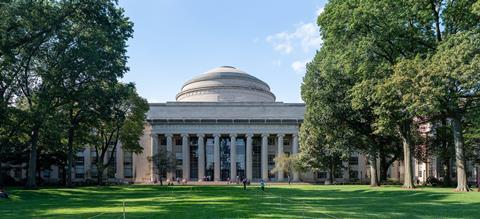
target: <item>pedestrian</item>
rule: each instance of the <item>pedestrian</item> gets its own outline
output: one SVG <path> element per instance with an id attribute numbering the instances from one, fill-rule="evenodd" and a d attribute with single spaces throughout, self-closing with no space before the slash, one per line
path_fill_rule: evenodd
<path id="1" fill-rule="evenodd" d="M 247 182 L 248 182 L 247 178 L 245 178 L 242 180 L 244 191 L 246 191 Z"/>
<path id="2" fill-rule="evenodd" d="M 477 171 L 477 176 L 478 174 L 477 179 L 477 191 L 480 192 L 480 173 L 479 175 Z"/>
<path id="3" fill-rule="evenodd" d="M 260 186 L 262 191 L 265 191 L 265 187 L 264 189 L 265 185 L 265 183 L 262 178 L 260 181 Z"/>
<path id="4" fill-rule="evenodd" d="M 291 182 L 291 178 L 290 174 L 287 175 L 288 179 L 288 183 L 290 186 Z"/>
<path id="5" fill-rule="evenodd" d="M 0 187 L 0 198 L 4 198 L 7 199 L 9 197 L 7 192 L 5 191 L 3 187 Z"/>

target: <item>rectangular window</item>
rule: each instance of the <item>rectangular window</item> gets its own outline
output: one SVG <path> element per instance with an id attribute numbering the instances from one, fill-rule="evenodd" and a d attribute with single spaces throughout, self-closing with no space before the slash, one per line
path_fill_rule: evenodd
<path id="1" fill-rule="evenodd" d="M 336 170 L 334 176 L 336 178 L 343 178 L 343 170 Z"/>
<path id="2" fill-rule="evenodd" d="M 269 154 L 268 157 L 268 165 L 273 165 L 274 167 L 275 164 L 275 160 L 274 162 L 275 156 L 275 154 Z"/>
<path id="3" fill-rule="evenodd" d="M 181 152 L 175 154 L 176 160 L 176 164 L 178 168 L 178 165 L 181 169 L 182 168 L 183 162 L 183 157 Z"/>
<path id="4" fill-rule="evenodd" d="M 159 145 L 166 145 L 167 144 L 166 137 L 160 137 L 159 140 Z"/>
<path id="5" fill-rule="evenodd" d="M 85 177 L 84 160 L 83 153 L 78 153 L 75 159 L 75 178 L 82 179 Z"/>
<path id="6" fill-rule="evenodd" d="M 285 139 L 284 140 L 284 146 L 289 146 L 290 144 L 290 140 L 291 139 L 287 138 Z"/>
<path id="7" fill-rule="evenodd" d="M 275 137 L 268 137 L 268 145 L 275 145 Z"/>
<path id="8" fill-rule="evenodd" d="M 326 179 L 327 177 L 327 173 L 322 171 L 323 172 L 317 172 L 317 178 L 320 179 Z"/>
<path id="9" fill-rule="evenodd" d="M 182 145 L 182 138 L 175 138 L 175 145 Z"/>
<path id="10" fill-rule="evenodd" d="M 21 179 L 22 175 L 22 169 L 20 168 L 15 168 L 14 170 L 14 174 L 15 178 L 20 179 Z"/>
<path id="11" fill-rule="evenodd" d="M 183 176 L 183 170 L 181 169 L 176 169 L 175 173 L 177 178 L 182 178 Z"/>
<path id="12" fill-rule="evenodd" d="M 422 170 L 419 170 L 418 173 L 418 177 L 422 177 Z"/>
<path id="13" fill-rule="evenodd" d="M 358 157 L 350 157 L 349 160 L 349 165 L 358 165 Z"/>
<path id="14" fill-rule="evenodd" d="M 358 179 L 359 177 L 358 171 L 350 171 L 349 174 L 349 178 L 352 179 Z"/>
<path id="15" fill-rule="evenodd" d="M 47 169 L 46 169 L 42 171 L 43 178 L 46 178 L 47 179 L 51 177 L 51 170 Z"/>
<path id="16" fill-rule="evenodd" d="M 126 151 L 124 151 L 124 177 L 127 178 L 132 178 L 133 176 L 133 156 L 132 152 Z"/>

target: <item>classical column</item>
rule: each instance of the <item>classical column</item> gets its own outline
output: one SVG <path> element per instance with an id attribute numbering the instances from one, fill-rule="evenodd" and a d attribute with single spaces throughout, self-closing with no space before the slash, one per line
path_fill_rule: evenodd
<path id="1" fill-rule="evenodd" d="M 262 138 L 261 153 L 261 162 L 262 178 L 264 181 L 268 181 L 268 138 L 269 134 L 262 134 Z"/>
<path id="2" fill-rule="evenodd" d="M 188 134 L 181 134 L 182 140 L 182 154 L 183 159 L 182 163 L 183 171 L 183 178 L 188 180 L 190 176 L 190 149 L 188 140 Z"/>
<path id="3" fill-rule="evenodd" d="M 253 134 L 246 134 L 247 139 L 246 142 L 246 175 L 247 179 L 251 180 L 252 178 L 252 169 L 253 171 L 252 164 L 252 140 Z"/>
<path id="4" fill-rule="evenodd" d="M 166 141 L 167 153 L 173 154 L 173 134 L 165 134 Z M 173 173 L 174 175 L 173 171 L 168 171 L 167 173 L 167 177 L 168 179 L 172 179 L 173 177 Z M 173 161 L 176 162 L 176 160 Z M 174 166 L 176 166 L 175 164 Z"/>
<path id="5" fill-rule="evenodd" d="M 151 152 L 150 156 L 152 157 L 156 155 L 158 152 L 158 134 L 154 133 L 153 133 L 149 136 L 151 136 Z M 158 175 L 155 171 L 156 169 L 154 164 L 152 160 L 151 165 L 151 182 L 153 182 L 158 178 L 157 175 Z M 99 174 L 101 174 L 100 172 Z"/>
<path id="6" fill-rule="evenodd" d="M 231 165 L 230 170 L 230 179 L 231 181 L 235 181 L 237 176 L 237 168 L 236 164 L 237 159 L 236 146 L 236 140 L 237 134 L 230 134 L 230 140 L 231 138 L 230 145 L 230 161 Z"/>
<path id="7" fill-rule="evenodd" d="M 284 138 L 285 134 L 277 134 L 277 156 L 279 156 L 283 155 L 284 151 Z M 284 173 L 285 172 L 281 171 L 277 173 L 277 180 L 279 181 L 283 181 L 284 179 Z"/>
<path id="8" fill-rule="evenodd" d="M 199 181 L 203 181 L 203 177 L 205 176 L 205 149 L 204 134 L 197 134 L 198 138 L 198 151 L 199 155 L 198 162 L 198 177 Z"/>
<path id="9" fill-rule="evenodd" d="M 292 151 L 292 155 L 296 155 L 298 152 L 298 134 L 294 133 L 296 134 L 293 134 L 293 138 Z M 299 173 L 296 171 L 294 171 L 293 174 L 293 181 L 299 181 Z"/>
<path id="10" fill-rule="evenodd" d="M 221 180 L 220 173 L 220 134 L 215 134 L 213 135 L 214 137 L 214 181 L 219 181 Z"/>

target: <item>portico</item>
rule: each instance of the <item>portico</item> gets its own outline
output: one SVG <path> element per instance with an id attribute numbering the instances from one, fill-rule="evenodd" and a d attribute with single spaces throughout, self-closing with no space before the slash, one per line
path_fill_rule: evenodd
<path id="1" fill-rule="evenodd" d="M 226 162 L 230 162 L 228 178 L 234 181 L 237 177 L 242 178 L 247 177 L 248 179 L 257 180 L 261 179 L 266 180 L 284 181 L 284 174 L 279 174 L 274 178 L 269 178 L 268 155 L 268 137 L 279 139 L 272 145 L 278 148 L 276 154 L 284 153 L 283 149 L 284 140 L 292 142 L 286 146 L 291 146 L 287 153 L 294 154 L 298 152 L 298 136 L 294 133 L 278 133 L 274 134 L 264 133 L 249 133 L 245 134 L 241 133 L 231 133 L 227 134 L 223 133 L 204 133 L 190 134 L 184 133 L 180 134 L 176 133 L 156 133 L 151 136 L 157 140 L 152 139 L 152 151 L 157 151 L 161 147 L 167 147 L 168 152 L 172 152 L 173 145 L 168 145 L 168 142 L 173 142 L 174 136 L 179 136 L 182 140 L 181 150 L 182 156 L 182 176 L 176 176 L 174 172 L 170 172 L 162 177 L 174 178 L 178 177 L 190 180 L 197 180 L 202 181 L 204 177 L 208 180 L 223 181 L 228 180 L 220 175 L 222 162 L 227 166 Z M 260 165 L 256 164 L 255 167 L 259 170 L 254 178 L 253 170 L 254 166 L 252 157 L 254 156 L 252 143 L 255 137 L 261 142 L 261 160 Z M 230 153 L 222 158 L 219 152 L 215 153 L 215 151 L 220 151 L 221 138 L 230 140 L 226 145 L 230 144 Z M 206 171 L 208 163 L 206 157 L 210 155 L 213 155 L 213 171 Z M 210 154 L 206 151 L 206 144 L 210 138 L 213 142 L 213 154 Z M 196 166 L 197 174 L 191 174 L 192 166 Z M 158 179 L 160 176 L 154 174 L 153 179 Z M 167 145 L 160 145 L 159 142 L 167 142 Z M 191 165 L 192 159 L 198 163 Z M 298 180 L 298 177 L 294 177 L 294 181 Z M 193 156 L 198 159 L 193 159 Z M 159 139 L 165 139 L 164 141 Z M 195 148 L 193 152 L 192 148 Z M 298 174 L 293 175 L 298 176 Z"/>

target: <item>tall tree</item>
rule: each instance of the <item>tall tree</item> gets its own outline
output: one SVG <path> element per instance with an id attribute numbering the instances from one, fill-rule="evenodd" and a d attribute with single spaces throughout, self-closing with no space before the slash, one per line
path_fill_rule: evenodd
<path id="1" fill-rule="evenodd" d="M 112 85 L 108 85 L 107 89 L 100 88 L 98 93 L 106 103 L 100 105 L 96 119 L 91 125 L 92 142 L 90 143 L 94 149 L 97 158 L 95 163 L 98 172 L 98 176 L 97 180 L 98 184 L 103 184 L 103 175 L 106 169 L 112 164 L 117 147 L 120 142 L 123 150 L 129 151 L 135 153 L 140 153 L 143 149 L 139 142 L 140 138 L 143 133 L 147 111 L 149 107 L 147 101 L 137 95 L 134 84 L 126 84 L 119 83 Z"/>
<path id="2" fill-rule="evenodd" d="M 114 83 L 128 71 L 126 64 L 127 60 L 126 51 L 126 40 L 132 36 L 132 23 L 123 15 L 124 11 L 116 5 L 115 1 L 101 0 L 103 1 L 86 1 L 75 5 L 75 12 L 69 16 L 69 21 L 59 32 L 59 42 L 55 48 L 60 55 L 58 59 L 57 70 L 63 72 L 59 91 L 64 94 L 65 103 L 61 109 L 65 114 L 67 125 L 67 177 L 66 185 L 71 186 L 74 144 L 77 139 L 76 133 L 81 123 L 85 123 L 95 115 L 92 111 L 96 101 L 104 101 L 97 97 L 94 88 L 100 86 L 104 83 Z"/>
<path id="3" fill-rule="evenodd" d="M 418 84 L 424 89 L 430 90 L 424 94 L 429 101 L 423 101 L 426 109 L 436 111 L 445 112 L 451 120 L 453 140 L 454 142 L 457 173 L 457 191 L 468 191 L 466 171 L 464 132 L 465 126 L 464 121 L 469 113 L 474 113 L 480 110 L 480 69 L 480 30 L 473 30 L 452 34 L 438 47 L 438 51 L 430 58 L 426 60 L 429 64 L 420 76 L 421 78 Z"/>
<path id="4" fill-rule="evenodd" d="M 8 106 L 22 110 L 22 118 L 26 120 L 23 126 L 28 129 L 28 141 L 30 145 L 30 154 L 27 186 L 31 188 L 35 188 L 35 177 L 38 137 L 38 133 L 42 124 L 42 117 L 53 111 L 52 107 L 56 106 L 58 100 L 47 90 L 54 83 L 46 81 L 53 78 L 48 70 L 46 70 L 48 65 L 45 59 L 48 49 L 55 42 L 51 39 L 61 25 L 62 21 L 67 15 L 66 11 L 61 11 L 59 5 L 52 2 L 22 1 L 10 1 L 0 4 L 0 9 L 2 12 L 2 21 L 0 25 L 0 33 L 2 37 L 0 45 L 0 59 L 2 87 L 2 106 Z"/>
<path id="5" fill-rule="evenodd" d="M 299 169 L 307 169 L 315 171 L 323 171 L 327 170 L 329 173 L 329 183 L 334 183 L 334 176 L 336 172 L 340 171 L 343 167 L 342 161 L 346 160 L 347 154 L 337 148 L 332 146 L 326 139 L 327 136 L 323 135 L 319 131 L 316 126 L 310 123 L 311 119 L 305 119 L 305 120 L 301 127 L 300 136 L 300 152 L 298 155 Z"/>
<path id="6" fill-rule="evenodd" d="M 413 182 L 410 153 L 411 143 L 411 123 L 413 116 L 409 114 L 396 114 L 390 112 L 405 112 L 406 105 L 392 105 L 385 109 L 385 103 L 396 101 L 396 96 L 383 96 L 382 89 L 388 89 L 384 85 L 389 79 L 398 60 L 403 57 L 413 57 L 418 53 L 423 53 L 433 50 L 435 41 L 428 31 L 431 24 L 428 19 L 429 15 L 420 10 L 430 6 L 424 2 L 408 1 L 397 2 L 387 1 L 375 1 L 371 0 L 361 1 L 354 0 L 348 1 L 333 0 L 328 3 L 324 11 L 318 18 L 321 34 L 324 41 L 322 51 L 326 47 L 340 47 L 333 55 L 331 50 L 321 55 L 335 57 L 342 61 L 331 68 L 331 72 L 336 71 L 335 76 L 347 75 L 352 81 L 346 81 L 350 86 L 347 90 L 348 97 L 344 100 L 350 100 L 349 107 L 352 112 L 360 113 L 365 128 L 359 128 L 354 136 L 364 136 L 363 141 L 371 143 L 366 145 L 384 144 L 385 141 L 378 140 L 383 136 L 399 136 L 404 141 L 404 162 L 407 166 L 406 173 L 405 188 L 413 188 Z M 377 156 L 379 150 L 372 150 L 377 147 L 365 147 L 372 158 Z M 363 130 L 380 138 L 369 138 Z M 331 99 L 334 102 L 342 99 Z M 337 72 L 347 72 L 341 75 Z M 307 110 L 309 106 L 307 102 Z"/>
<path id="7" fill-rule="evenodd" d="M 3 95 L 0 111 L 3 117 L 6 111 L 4 106 L 11 106 L 22 110 L 27 121 L 25 126 L 29 129 L 30 154 L 27 187 L 36 188 L 35 173 L 40 132 L 51 115 L 57 111 L 64 111 L 68 116 L 69 125 L 68 131 L 69 164 L 66 171 L 71 171 L 75 131 L 84 118 L 89 117 L 82 114 L 92 108 L 88 106 L 93 98 L 86 96 L 94 94 L 89 89 L 99 86 L 101 82 L 114 83 L 128 70 L 126 66 L 126 40 L 132 35 L 132 23 L 124 16 L 123 9 L 119 8 L 116 0 L 58 1 L 33 1 L 13 0 L 0 4 L 3 19 L 0 23 L 0 33 L 2 37 L 0 44 L 0 68 L 2 72 L 0 90 Z M 70 183 L 71 174 L 67 174 Z"/>

